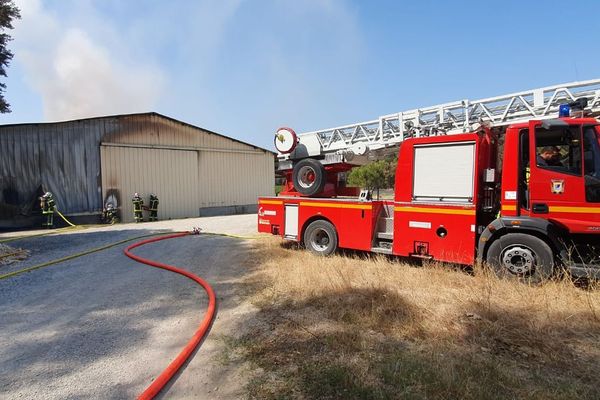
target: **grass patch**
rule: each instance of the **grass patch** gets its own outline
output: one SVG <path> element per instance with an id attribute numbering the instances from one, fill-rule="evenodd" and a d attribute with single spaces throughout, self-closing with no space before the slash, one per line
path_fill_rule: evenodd
<path id="1" fill-rule="evenodd" d="M 583 290 L 566 281 L 549 282 L 540 286 L 531 286 L 495 278 L 484 271 L 476 270 L 474 275 L 438 266 L 411 267 L 392 259 L 351 254 L 320 258 L 271 238 L 258 242 L 254 260 L 260 267 L 251 279 L 252 300 L 259 309 L 257 321 L 245 335 L 231 342 L 242 361 L 249 361 L 254 368 L 253 377 L 247 389 L 249 398 L 274 399 L 289 398 L 360 399 L 482 399 L 515 398 L 547 399 L 600 398 L 597 376 L 600 365 L 600 292 L 594 287 Z"/>

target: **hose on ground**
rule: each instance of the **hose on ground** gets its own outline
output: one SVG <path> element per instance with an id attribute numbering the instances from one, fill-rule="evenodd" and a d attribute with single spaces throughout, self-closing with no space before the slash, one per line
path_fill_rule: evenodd
<path id="1" fill-rule="evenodd" d="M 20 270 L 0 275 L 0 280 L 1 280 L 16 276 L 24 273 L 33 271 L 42 268 L 47 267 L 69 260 L 83 256 L 110 248 L 130 241 L 158 235 L 160 233 L 153 233 L 134 237 L 118 241 L 113 243 L 88 250 L 73 254 L 57 259 L 46 262 L 39 264 Z M 36 235 L 32 235 L 31 237 Z"/>
<path id="2" fill-rule="evenodd" d="M 20 270 L 0 275 L 0 280 L 1 280 L 15 276 L 28 272 L 53 265 L 99 251 L 103 250 L 134 240 L 158 235 L 160 233 L 152 233 L 118 241 L 110 244 L 64 257 L 39 264 Z M 255 236 L 244 236 L 232 234 L 205 232 L 201 232 L 202 235 L 220 236 L 229 237 L 240 239 L 259 239 Z M 40 234 L 16 237 L 0 241 L 0 243 L 8 242 L 23 239 L 31 238 L 48 235 L 48 234 L 62 232 L 62 230 L 56 230 Z M 18 253 L 12 253 L 11 254 L 0 256 L 1 259 Z M 64 230 L 70 230 L 74 228 L 61 228 Z"/>
<path id="3" fill-rule="evenodd" d="M 76 225 L 71 222 L 56 208 L 54 209 L 64 222 L 69 226 L 62 228 L 47 231 L 39 234 L 18 236 L 0 240 L 0 243 L 5 243 L 28 238 L 44 236 L 72 230 L 77 229 L 84 229 L 95 226 L 95 225 L 82 226 Z"/>
<path id="4" fill-rule="evenodd" d="M 64 227 L 66 228 L 61 228 L 37 234 L 11 237 L 1 240 L 0 239 L 0 243 L 6 243 L 23 239 L 45 236 L 47 235 L 60 233 L 68 230 L 72 230 L 75 228 L 71 227 Z"/>
<path id="5" fill-rule="evenodd" d="M 26 235 L 11 237 L 1 240 L 0 239 L 0 243 L 6 243 L 23 239 L 45 236 L 53 234 L 56 234 L 68 231 L 79 230 L 85 229 L 93 227 L 97 227 L 99 225 L 89 225 L 85 226 L 75 225 L 71 224 L 67 219 L 63 217 L 64 219 L 70 226 L 65 227 L 56 229 L 49 230 L 45 232 L 37 234 L 30 235 Z"/>
<path id="6" fill-rule="evenodd" d="M 70 226 L 72 227 L 76 227 L 76 225 L 72 223 L 56 208 L 55 209 L 55 210 L 57 213 L 63 220 L 66 223 Z"/>
<path id="7" fill-rule="evenodd" d="M 138 399 L 146 400 L 154 398 L 167 384 L 193 353 L 203 339 L 207 334 L 215 314 L 216 306 L 216 297 L 214 291 L 208 283 L 198 276 L 186 270 L 169 265 L 144 258 L 131 253 L 131 250 L 146 244 L 169 239 L 182 237 L 192 234 L 192 232 L 183 232 L 140 241 L 129 246 L 123 251 L 127 256 L 138 262 L 180 274 L 194 281 L 204 288 L 208 296 L 209 301 L 205 315 L 195 333 L 182 350 L 177 356 L 157 378 L 139 395 Z"/>
<path id="8" fill-rule="evenodd" d="M 241 239 L 257 239 L 261 236 L 246 236 L 242 235 L 225 233 L 211 232 L 204 231 L 202 228 L 198 227 L 193 227 L 190 233 L 192 234 L 199 235 L 204 235 L 219 236 L 236 238 Z"/>

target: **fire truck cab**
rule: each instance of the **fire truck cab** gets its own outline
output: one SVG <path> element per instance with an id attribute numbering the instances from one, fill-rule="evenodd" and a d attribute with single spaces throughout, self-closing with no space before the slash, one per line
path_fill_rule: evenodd
<path id="1" fill-rule="evenodd" d="M 478 256 L 492 265 L 503 267 L 510 273 L 530 272 L 535 266 L 543 276 L 554 273 L 553 267 L 569 269 L 575 276 L 600 276 L 597 269 L 600 265 L 600 131 L 597 120 L 592 118 L 560 118 L 515 125 L 508 128 L 505 137 L 500 202 L 501 206 L 500 217 L 489 223 L 479 239 Z"/>

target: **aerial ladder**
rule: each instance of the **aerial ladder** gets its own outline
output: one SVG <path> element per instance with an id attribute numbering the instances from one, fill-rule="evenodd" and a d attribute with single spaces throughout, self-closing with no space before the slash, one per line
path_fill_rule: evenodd
<path id="1" fill-rule="evenodd" d="M 485 127 L 493 129 L 500 135 L 507 126 L 532 120 L 542 120 L 556 118 L 562 106 L 568 105 L 573 111 L 594 117 L 600 115 L 600 79 L 568 83 L 476 100 L 465 99 L 429 107 L 410 110 L 381 116 L 374 120 L 309 132 L 297 135 L 292 128 L 283 127 L 277 130 L 274 140 L 278 155 L 278 173 L 287 179 L 280 195 L 294 196 L 325 197 L 354 196 L 358 194 L 358 188 L 345 187 L 344 174 L 353 168 L 396 152 L 404 140 L 408 138 L 457 134 L 477 131 Z"/>

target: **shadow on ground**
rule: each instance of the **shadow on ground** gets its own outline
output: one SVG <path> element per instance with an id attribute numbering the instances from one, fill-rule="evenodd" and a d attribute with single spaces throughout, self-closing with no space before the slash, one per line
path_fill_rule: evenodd
<path id="1" fill-rule="evenodd" d="M 431 311 L 416 305 L 415 301 L 396 292 L 374 287 L 333 291 L 299 301 L 274 299 L 259 305 L 255 328 L 241 338 L 229 338 L 229 362 L 250 362 L 253 366 L 253 377 L 247 388 L 250 398 L 263 399 L 297 398 L 302 399 L 398 399 L 496 399 L 500 398 L 565 399 L 600 398 L 597 376 L 600 356 L 597 344 L 600 339 L 600 321 L 590 310 L 574 310 L 568 315 L 556 315 L 556 321 L 540 324 L 533 323 L 526 313 L 473 301 L 464 305 L 471 313 L 444 326 L 432 327 L 428 322 Z M 256 280 L 255 288 L 268 288 L 269 282 Z M 577 326 L 564 322 L 570 319 L 583 322 Z M 241 329 L 251 321 L 244 321 L 239 324 Z"/>

